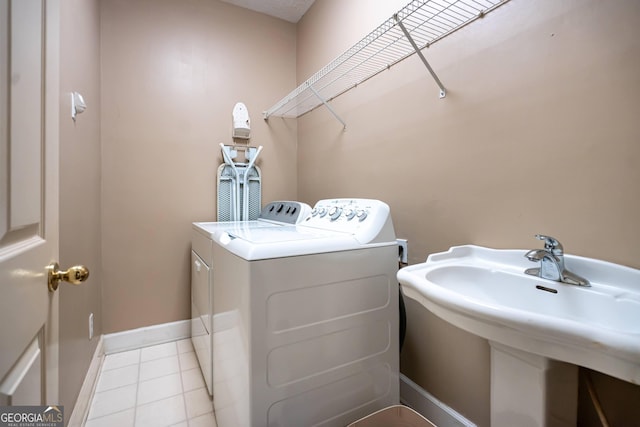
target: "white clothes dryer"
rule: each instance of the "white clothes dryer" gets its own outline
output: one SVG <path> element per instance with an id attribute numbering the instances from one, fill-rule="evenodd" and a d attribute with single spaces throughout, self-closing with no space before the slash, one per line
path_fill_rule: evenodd
<path id="1" fill-rule="evenodd" d="M 319 201 L 309 216 L 301 224 L 272 227 L 259 227 L 215 230 L 207 236 L 212 239 L 212 266 L 213 393 L 214 409 L 219 427 L 326 426 L 342 427 L 372 412 L 399 402 L 398 285 L 396 280 L 398 249 L 389 208 L 381 201 L 365 199 L 332 199 Z"/>
<path id="2" fill-rule="evenodd" d="M 266 205 L 262 210 L 257 220 L 247 221 L 205 222 L 193 223 L 192 232 L 191 274 L 191 339 L 209 394 L 213 393 L 213 356 L 212 351 L 213 329 L 212 316 L 213 312 L 212 267 L 214 263 L 213 256 L 213 244 L 212 235 L 217 231 L 241 232 L 259 228 L 270 228 L 299 223 L 304 220 L 310 215 L 311 207 L 304 203 L 293 201 L 275 201 Z"/>

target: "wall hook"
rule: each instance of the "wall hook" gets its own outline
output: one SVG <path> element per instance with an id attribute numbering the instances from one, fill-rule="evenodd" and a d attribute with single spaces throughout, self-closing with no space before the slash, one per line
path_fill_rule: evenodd
<path id="1" fill-rule="evenodd" d="M 81 113 L 85 111 L 86 105 L 84 100 L 81 94 L 77 92 L 71 92 L 71 116 L 75 123 L 76 115 Z"/>

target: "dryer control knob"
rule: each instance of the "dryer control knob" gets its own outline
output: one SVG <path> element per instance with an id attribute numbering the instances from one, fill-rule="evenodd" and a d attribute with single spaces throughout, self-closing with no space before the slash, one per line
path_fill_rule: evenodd
<path id="1" fill-rule="evenodd" d="M 327 213 L 327 209 L 322 207 L 318 209 L 318 216 L 320 217 L 324 217 Z"/>
<path id="2" fill-rule="evenodd" d="M 359 221 L 361 221 L 365 220 L 367 216 L 367 212 L 363 210 L 358 210 L 360 211 L 357 211 L 356 215 Z"/>
<path id="3" fill-rule="evenodd" d="M 337 220 L 340 216 L 342 212 L 342 208 L 335 206 L 331 208 L 328 213 L 331 220 Z"/>

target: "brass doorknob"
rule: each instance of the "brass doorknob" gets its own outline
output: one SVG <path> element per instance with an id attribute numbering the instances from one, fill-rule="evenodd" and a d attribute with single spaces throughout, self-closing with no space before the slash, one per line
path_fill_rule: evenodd
<path id="1" fill-rule="evenodd" d="M 47 266 L 48 276 L 48 285 L 49 291 L 53 292 L 57 290 L 61 280 L 70 283 L 74 285 L 78 285 L 85 281 L 89 276 L 89 271 L 85 266 L 81 265 L 74 266 L 65 271 L 59 271 L 59 267 L 58 263 L 54 262 Z"/>

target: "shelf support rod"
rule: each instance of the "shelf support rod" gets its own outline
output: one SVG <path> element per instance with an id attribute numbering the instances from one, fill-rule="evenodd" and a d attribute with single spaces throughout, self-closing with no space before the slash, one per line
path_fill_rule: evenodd
<path id="1" fill-rule="evenodd" d="M 415 51 L 422 61 L 428 70 L 440 89 L 440 98 L 444 98 L 446 95 L 446 90 L 444 86 L 430 65 L 421 51 L 402 22 L 398 17 L 398 14 L 394 14 L 394 19 L 403 32 Z"/>
<path id="2" fill-rule="evenodd" d="M 313 86 L 309 84 L 309 88 L 314 94 L 324 105 L 333 115 L 336 119 L 342 123 L 344 129 L 346 129 L 346 124 L 338 115 L 323 97 L 317 92 Z"/>

